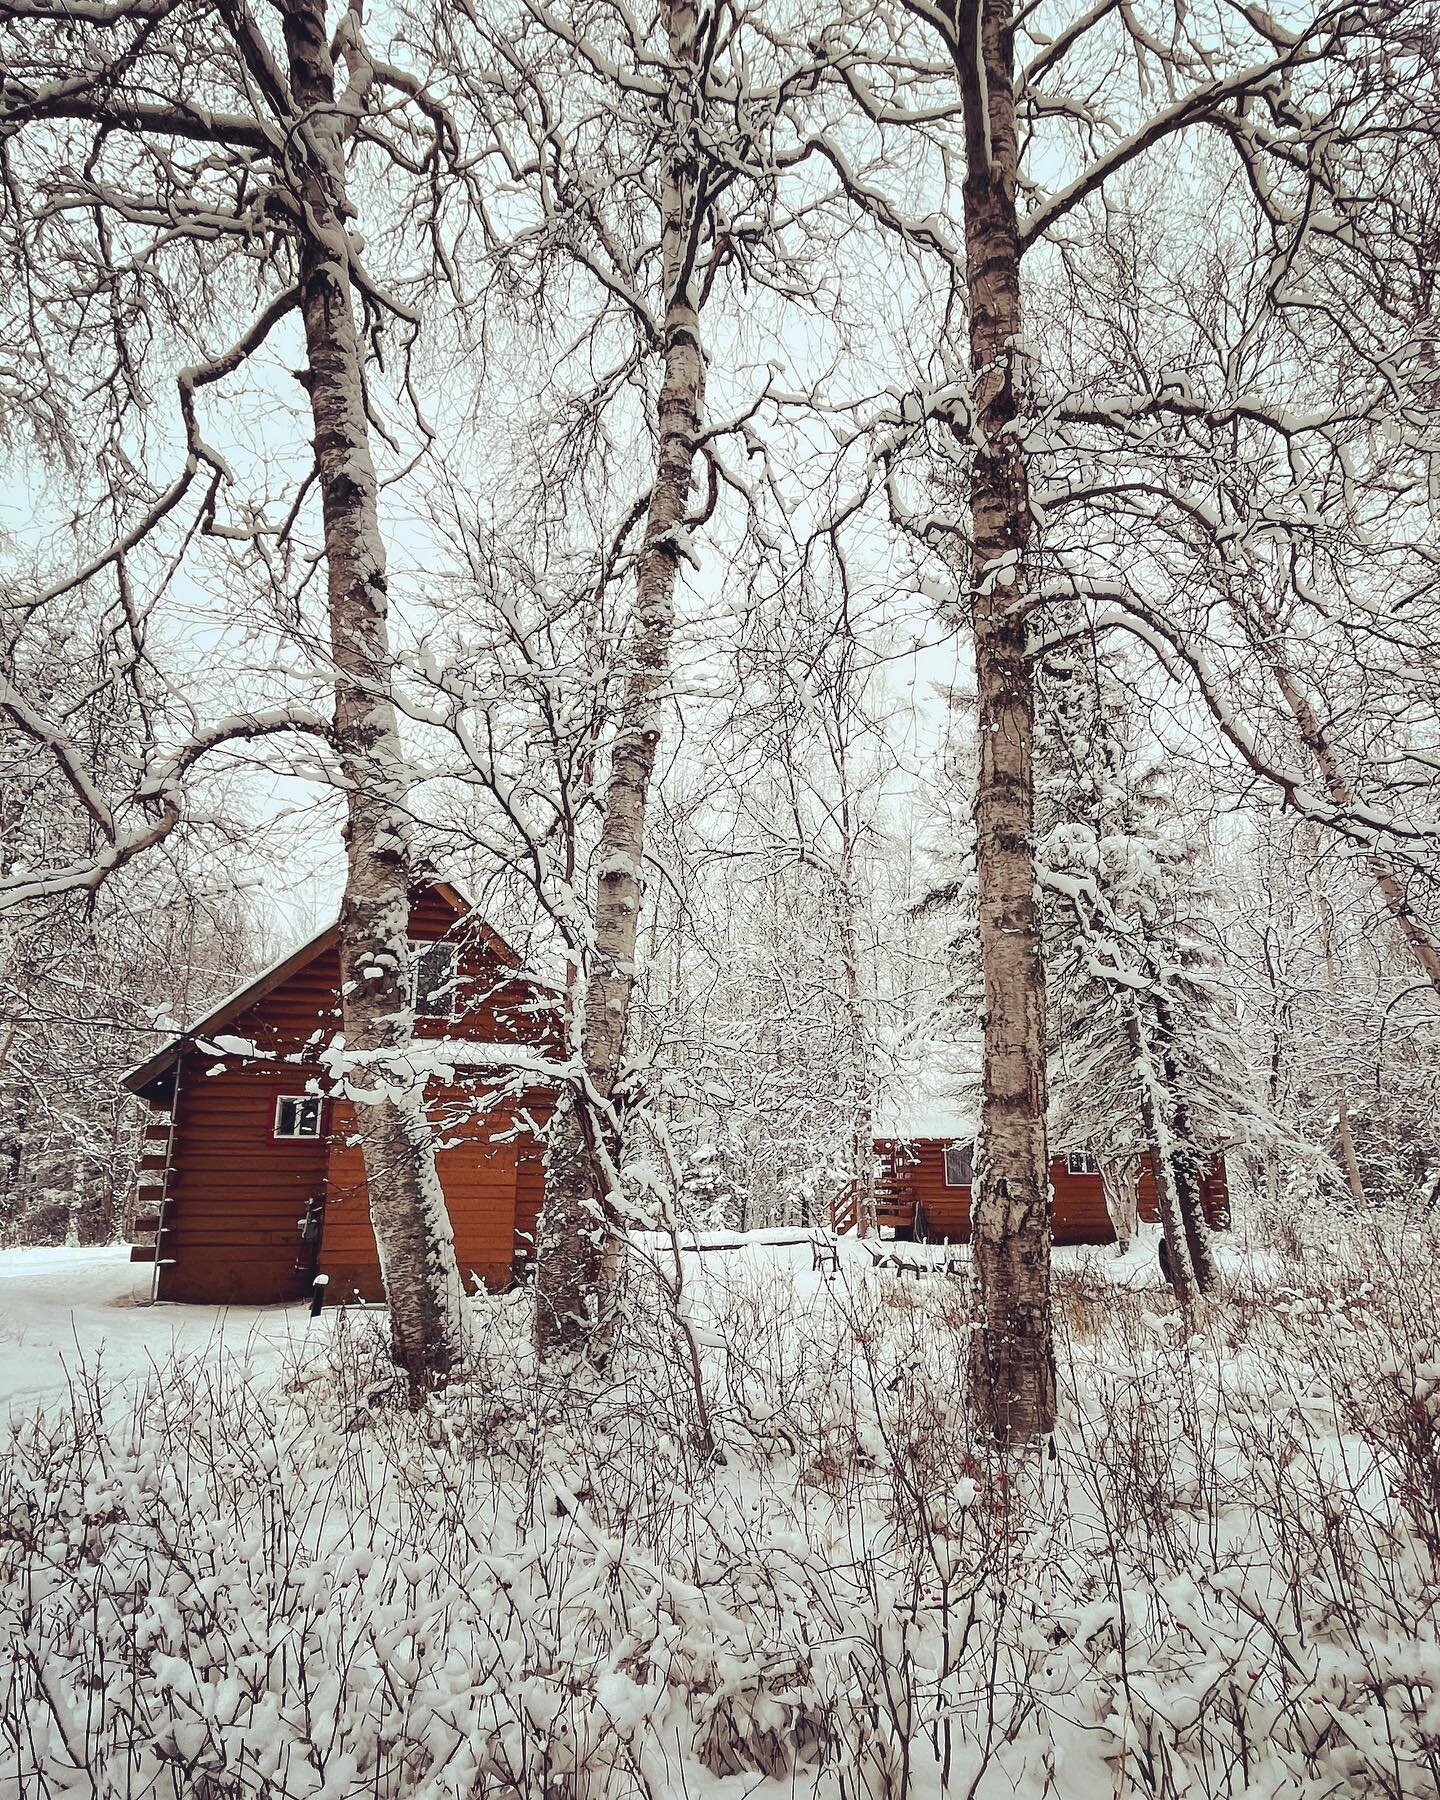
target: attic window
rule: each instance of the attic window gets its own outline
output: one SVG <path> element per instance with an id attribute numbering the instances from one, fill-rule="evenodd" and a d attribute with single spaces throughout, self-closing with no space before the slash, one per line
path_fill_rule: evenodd
<path id="1" fill-rule="evenodd" d="M 1065 1156 L 1067 1173 L 1073 1176 L 1094 1176 L 1099 1174 L 1098 1164 L 1093 1156 L 1087 1152 L 1071 1151 Z"/>
<path id="2" fill-rule="evenodd" d="M 320 1096 L 280 1096 L 276 1102 L 273 1136 L 277 1139 L 318 1139 L 321 1134 L 321 1112 L 322 1102 Z"/>
<path id="3" fill-rule="evenodd" d="M 455 980 L 458 957 L 457 945 L 443 941 L 425 942 L 410 943 L 411 961 L 411 1001 L 416 1018 L 450 1020 L 455 1017 Z"/>
<path id="4" fill-rule="evenodd" d="M 944 1152 L 944 1179 L 946 1187 L 969 1187 L 973 1184 L 974 1145 L 957 1143 L 947 1147 Z"/>

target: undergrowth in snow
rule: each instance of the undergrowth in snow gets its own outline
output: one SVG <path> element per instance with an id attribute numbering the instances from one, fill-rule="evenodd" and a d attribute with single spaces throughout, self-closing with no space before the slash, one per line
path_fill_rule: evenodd
<path id="1" fill-rule="evenodd" d="M 973 1316 L 963 1278 L 856 1268 L 813 1282 L 764 1255 L 690 1258 L 689 1293 L 720 1457 L 704 1453 L 686 1363 L 657 1290 L 632 1280 L 625 1339 L 605 1380 L 539 1373 L 528 1354 L 529 1297 L 477 1298 L 469 1379 L 418 1417 L 399 1407 L 376 1319 L 352 1314 L 281 1375 L 219 1348 L 109 1389 L 102 1360 L 58 1403 L 15 1423 L 0 1477 L 0 1794 L 20 1796 L 524 1796 L 529 1800 L 802 1794 L 824 1796 L 1433 1796 L 1440 1788 L 1440 1299 L 1434 1222 L 1316 1220 L 1263 1289 L 1237 1279 L 1202 1329 L 1185 1340 L 1161 1292 L 1107 1284 L 1096 1262 L 1056 1280 L 1065 1415 L 1051 1451 L 1029 1463 L 998 1460 L 971 1433 L 960 1377 Z"/>

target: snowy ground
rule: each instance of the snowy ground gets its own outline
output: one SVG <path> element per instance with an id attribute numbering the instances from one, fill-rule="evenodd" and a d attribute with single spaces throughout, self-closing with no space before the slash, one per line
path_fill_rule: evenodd
<path id="1" fill-rule="evenodd" d="M 1061 1419 L 1051 1455 L 998 1459 L 971 1428 L 963 1376 L 975 1322 L 967 1283 L 942 1252 L 897 1245 L 904 1273 L 848 1242 L 827 1274 L 800 1233 L 772 1233 L 686 1252 L 681 1307 L 700 1347 L 701 1397 L 666 1294 L 636 1276 L 614 1364 L 603 1378 L 533 1366 L 527 1294 L 478 1298 L 468 1380 L 418 1417 L 397 1405 L 376 1313 L 146 1306 L 149 1272 L 114 1250 L 0 1256 L 0 1419 L 11 1418 L 0 1474 L 0 1800 L 127 1795 L 183 1800 L 782 1800 L 1135 1800 L 1434 1800 L 1440 1784 L 1440 1296 L 1434 1220 L 1308 1220 L 1279 1254 L 1227 1253 L 1230 1285 L 1201 1330 L 1186 1337 L 1155 1271 L 1154 1250 L 1060 1252 L 1056 1280 Z"/>
<path id="2" fill-rule="evenodd" d="M 333 1313 L 312 1322 L 307 1302 L 267 1307 L 214 1307 L 150 1303 L 152 1268 L 130 1263 L 123 1244 L 88 1248 L 32 1248 L 0 1250 L 0 1417 L 65 1395 L 76 1372 L 99 1361 L 111 1385 L 138 1383 L 173 1356 L 229 1352 L 259 1371 L 302 1359 L 330 1337 Z M 817 1296 L 831 1278 L 828 1271 L 816 1271 L 813 1234 L 779 1228 L 745 1234 L 714 1232 L 687 1241 L 686 1268 L 695 1275 L 734 1279 L 744 1270 L 785 1274 L 800 1300 Z M 1055 1252 L 1056 1271 L 1138 1290 L 1160 1289 L 1156 1230 L 1148 1227 L 1123 1259 L 1112 1249 L 1062 1247 Z M 839 1243 L 840 1262 L 847 1275 L 860 1274 L 879 1262 L 897 1268 L 902 1278 L 919 1270 L 964 1266 L 964 1250 L 891 1243 L 867 1245 L 850 1238 Z M 1225 1253 L 1232 1269 L 1242 1261 L 1233 1248 Z"/>
<path id="3" fill-rule="evenodd" d="M 127 1246 L 112 1245 L 90 1248 L 27 1248 L 0 1251 L 0 1418 L 64 1397 L 78 1371 L 99 1361 L 109 1383 L 138 1385 L 174 1356 L 230 1352 L 259 1368 L 278 1368 L 286 1355 L 295 1351 L 311 1327 L 307 1306 L 220 1308 L 150 1304 L 152 1267 L 130 1263 Z"/>

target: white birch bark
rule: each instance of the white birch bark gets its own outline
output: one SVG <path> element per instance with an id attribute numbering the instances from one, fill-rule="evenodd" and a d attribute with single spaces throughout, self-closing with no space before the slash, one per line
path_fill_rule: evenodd
<path id="1" fill-rule="evenodd" d="M 1031 533 L 1028 476 L 1017 435 L 1016 347 L 1022 328 L 1017 190 L 1019 151 L 1014 102 L 1014 43 L 1009 0 L 979 0 L 974 40 L 957 49 L 957 67 L 964 104 L 966 152 L 964 200 L 971 367 L 977 430 L 971 504 L 980 757 L 975 808 L 980 957 L 984 990 L 984 1077 L 972 1220 L 972 1259 L 979 1286 L 982 1326 L 973 1338 L 972 1387 L 979 1416 L 999 1438 L 1019 1444 L 1050 1432 L 1055 1419 L 1056 1387 L 1051 1313 L 1048 1154 L 1046 1136 L 1045 999 L 1034 838 L 1034 680 L 1027 639 L 1027 555 Z"/>
<path id="2" fill-rule="evenodd" d="M 836 759 L 842 790 L 839 820 L 843 847 L 834 893 L 852 1071 L 854 1082 L 851 1158 L 856 1214 L 856 1235 L 863 1240 L 877 1235 L 873 1104 L 871 1096 L 871 1041 L 864 1000 L 858 933 L 859 904 L 855 884 L 855 849 L 857 833 L 846 758 L 842 755 Z"/>
<path id="3" fill-rule="evenodd" d="M 1138 1230 L 1139 1212 L 1139 1163 L 1133 1158 L 1107 1158 L 1100 1159 L 1099 1167 L 1107 1212 L 1116 1235 L 1118 1251 L 1123 1255 L 1130 1247 Z"/>
<path id="4" fill-rule="evenodd" d="M 299 283 L 324 530 L 332 655 L 336 671 L 334 742 L 345 784 L 346 882 L 340 921 L 341 1000 L 346 1053 L 403 1051 L 412 1037 L 408 937 L 411 891 L 415 876 L 407 811 L 407 773 L 392 694 L 385 554 L 364 398 L 364 358 L 349 281 L 345 219 L 348 215 L 341 120 L 323 0 L 282 0 L 290 89 L 303 118 L 293 134 L 304 221 L 299 231 Z M 393 1354 L 417 1399 L 452 1373 L 463 1351 L 463 1298 L 453 1239 L 420 1087 L 386 1082 L 371 1071 L 350 1085 L 390 1317 Z"/>
<path id="5" fill-rule="evenodd" d="M 619 1148 L 612 1105 L 624 1055 L 635 976 L 647 809 L 661 726 L 661 708 L 670 680 L 677 567 L 687 548 L 684 522 L 703 410 L 704 370 L 695 282 L 698 182 L 694 143 L 698 13 L 691 0 L 668 0 L 665 12 L 673 81 L 659 177 L 664 295 L 657 462 L 641 553 L 620 716 L 606 788 L 595 886 L 593 959 L 583 996 L 579 1026 L 583 1087 L 564 1096 L 551 1127 L 537 1269 L 537 1344 L 542 1354 L 603 1347 L 621 1244 L 612 1199 Z"/>

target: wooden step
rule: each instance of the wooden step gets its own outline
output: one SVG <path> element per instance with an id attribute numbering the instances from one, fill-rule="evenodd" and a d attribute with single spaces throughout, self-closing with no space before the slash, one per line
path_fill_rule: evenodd
<path id="1" fill-rule="evenodd" d="M 153 1214 L 137 1215 L 132 1222 L 132 1229 L 137 1233 L 154 1233 L 160 1231 L 160 1214 Z"/>
<path id="2" fill-rule="evenodd" d="M 129 1259 L 131 1263 L 152 1263 L 156 1261 L 157 1255 L 157 1246 L 153 1244 L 133 1244 L 130 1248 L 130 1255 Z"/>
<path id="3" fill-rule="evenodd" d="M 880 1226 L 894 1226 L 899 1229 L 906 1229 L 914 1225 L 914 1201 L 910 1201 L 908 1206 L 876 1206 L 875 1211 L 875 1225 Z"/>
<path id="4" fill-rule="evenodd" d="M 147 1153 L 140 1158 L 139 1167 L 142 1172 L 162 1172 L 167 1168 L 168 1158 L 165 1153 Z"/>

